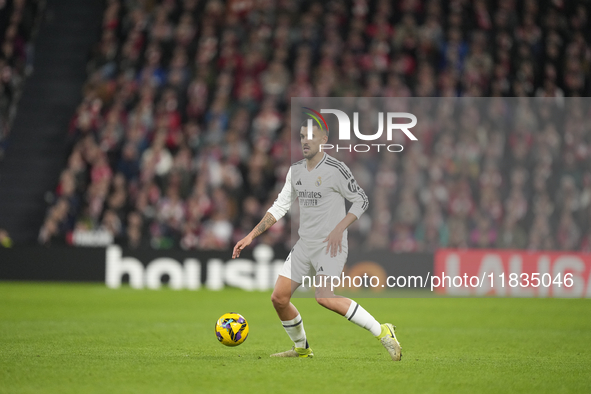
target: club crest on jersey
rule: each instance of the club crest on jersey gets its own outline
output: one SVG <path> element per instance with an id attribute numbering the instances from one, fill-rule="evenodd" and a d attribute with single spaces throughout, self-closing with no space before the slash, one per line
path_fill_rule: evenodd
<path id="1" fill-rule="evenodd" d="M 315 184 L 318 188 L 322 183 L 322 181 L 320 176 L 319 176 L 316 181 Z"/>

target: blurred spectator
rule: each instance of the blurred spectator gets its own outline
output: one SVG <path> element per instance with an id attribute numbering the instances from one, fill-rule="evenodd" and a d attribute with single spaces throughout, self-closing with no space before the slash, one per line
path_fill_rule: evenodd
<path id="1" fill-rule="evenodd" d="M 418 251 L 418 244 L 413 235 L 409 226 L 404 224 L 396 224 L 394 230 L 394 238 L 392 243 L 391 250 L 395 252 L 414 252 Z"/>
<path id="2" fill-rule="evenodd" d="M 483 213 L 479 213 L 476 218 L 474 227 L 470 234 L 470 246 L 476 248 L 491 248 L 495 246 L 497 235 L 496 229 L 494 227 L 490 218 L 489 218 Z"/>
<path id="3" fill-rule="evenodd" d="M 509 215 L 504 218 L 503 224 L 499 232 L 496 243 L 496 247 L 500 248 L 509 249 L 522 249 L 526 247 L 527 243 L 527 236 L 524 230 L 517 224 L 517 220 Z"/>
<path id="4" fill-rule="evenodd" d="M 438 248 L 447 246 L 449 242 L 449 231 L 447 225 L 440 214 L 432 210 L 424 215 L 423 220 L 416 228 L 415 237 L 418 243 L 418 250 L 433 252 Z"/>

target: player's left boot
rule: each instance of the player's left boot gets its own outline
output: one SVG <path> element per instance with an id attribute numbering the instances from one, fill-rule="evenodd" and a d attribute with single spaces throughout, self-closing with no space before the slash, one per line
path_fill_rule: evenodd
<path id="1" fill-rule="evenodd" d="M 314 355 L 312 349 L 308 347 L 309 348 L 298 348 L 294 346 L 290 350 L 283 352 L 273 354 L 269 357 L 291 357 L 308 358 L 312 358 Z"/>
<path id="2" fill-rule="evenodd" d="M 389 353 L 393 361 L 400 361 L 402 357 L 401 345 L 397 340 L 395 333 L 395 326 L 389 323 L 384 323 L 386 324 L 381 324 L 381 333 L 376 338 L 379 340 Z"/>

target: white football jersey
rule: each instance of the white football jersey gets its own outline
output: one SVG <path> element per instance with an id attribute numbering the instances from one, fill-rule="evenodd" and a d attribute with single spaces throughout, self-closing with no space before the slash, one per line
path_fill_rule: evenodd
<path id="1" fill-rule="evenodd" d="M 349 168 L 342 162 L 324 153 L 324 156 L 314 169 L 308 171 L 305 159 L 295 163 L 291 166 L 286 177 L 286 182 L 274 204 L 268 211 L 278 220 L 283 217 L 290 208 L 294 200 L 298 197 L 300 209 L 300 227 L 298 233 L 301 240 L 310 247 L 317 247 L 322 245 L 324 240 L 340 221 L 346 216 L 345 205 L 345 198 L 353 204 L 349 211 L 358 218 L 367 210 L 369 202 L 365 193 L 355 180 Z M 343 244 L 347 243 L 347 231 L 343 235 Z"/>

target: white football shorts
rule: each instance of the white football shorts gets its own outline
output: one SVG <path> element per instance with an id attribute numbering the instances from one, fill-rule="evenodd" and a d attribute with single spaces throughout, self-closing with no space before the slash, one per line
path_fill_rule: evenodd
<path id="1" fill-rule="evenodd" d="M 330 252 L 326 254 L 326 243 L 319 247 L 309 248 L 299 239 L 288 256 L 279 274 L 280 275 L 301 284 L 304 276 L 311 278 L 316 275 L 340 276 L 345 265 L 348 253 L 348 246 L 346 242 L 342 246 L 342 251 L 335 257 L 330 257 Z"/>

